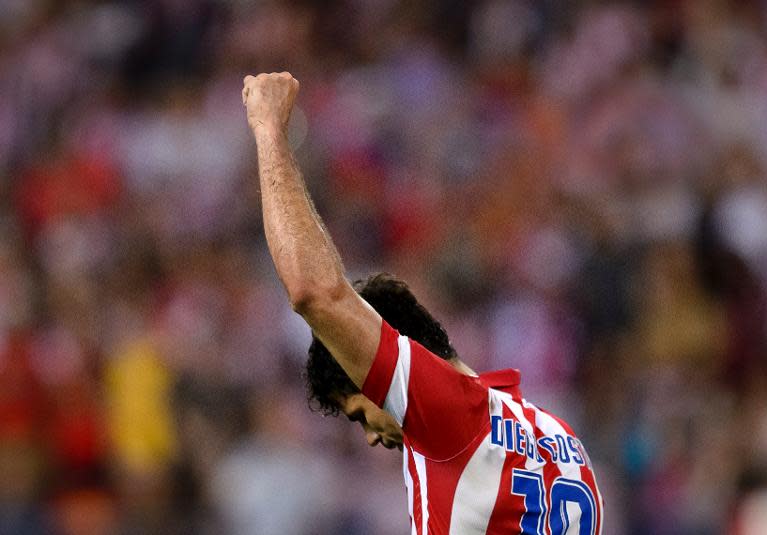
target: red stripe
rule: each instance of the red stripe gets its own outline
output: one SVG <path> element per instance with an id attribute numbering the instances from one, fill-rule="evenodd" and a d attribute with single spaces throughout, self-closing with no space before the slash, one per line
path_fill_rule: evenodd
<path id="1" fill-rule="evenodd" d="M 398 347 L 397 340 L 399 335 L 397 331 L 390 327 L 386 321 L 382 320 L 381 332 L 376 356 L 374 361 L 362 387 L 362 393 L 377 405 L 382 408 L 389 390 L 398 358 Z"/>

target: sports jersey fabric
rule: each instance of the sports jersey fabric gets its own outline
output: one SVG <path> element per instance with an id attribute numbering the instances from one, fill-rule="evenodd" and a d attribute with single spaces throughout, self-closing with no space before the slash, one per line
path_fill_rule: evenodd
<path id="1" fill-rule="evenodd" d="M 601 535 L 603 504 L 590 462 L 583 446 L 566 422 L 522 399 L 519 388 L 520 376 L 518 370 L 502 370 L 474 377 L 462 374 L 419 344 L 400 334 L 383 320 L 378 352 L 361 390 L 367 397 L 394 416 L 404 430 L 403 457 L 412 535 L 495 535 L 515 533 L 528 535 Z"/>

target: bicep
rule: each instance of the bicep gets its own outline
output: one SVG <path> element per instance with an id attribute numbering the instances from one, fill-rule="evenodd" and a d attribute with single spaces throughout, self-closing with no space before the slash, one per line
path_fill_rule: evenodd
<path id="1" fill-rule="evenodd" d="M 317 338 L 321 341 L 354 383 L 361 388 L 375 359 L 380 339 L 382 321 L 381 316 L 346 283 L 332 298 L 319 299 L 300 312 L 311 328 Z"/>

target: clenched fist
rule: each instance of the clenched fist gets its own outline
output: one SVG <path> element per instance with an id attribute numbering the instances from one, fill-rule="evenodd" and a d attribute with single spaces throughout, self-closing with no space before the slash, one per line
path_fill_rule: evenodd
<path id="1" fill-rule="evenodd" d="M 247 111 L 247 117 L 249 125 L 255 134 L 260 129 L 273 129 L 284 132 L 287 127 L 295 99 L 299 89 L 299 82 L 288 72 L 263 74 L 254 77 L 250 75 L 246 76 L 243 82 L 242 99 Z"/>

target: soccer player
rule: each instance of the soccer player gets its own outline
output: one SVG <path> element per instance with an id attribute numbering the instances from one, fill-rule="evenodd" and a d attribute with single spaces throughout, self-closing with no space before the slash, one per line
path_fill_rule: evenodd
<path id="1" fill-rule="evenodd" d="M 518 533 L 531 535 L 598 534 L 602 528 L 602 501 L 586 450 L 565 422 L 521 398 L 519 373 L 514 369 L 478 375 L 460 362 L 443 328 L 416 300 L 405 283 L 385 274 L 357 283 L 357 291 L 345 278 L 342 262 L 311 201 L 288 144 L 286 128 L 300 84 L 287 72 L 245 77 L 242 95 L 248 121 L 256 140 L 265 234 L 275 265 L 293 308 L 309 323 L 314 336 L 307 368 L 311 392 L 327 412 L 341 412 L 362 424 L 370 444 L 402 448 L 413 534 L 461 535 Z"/>

